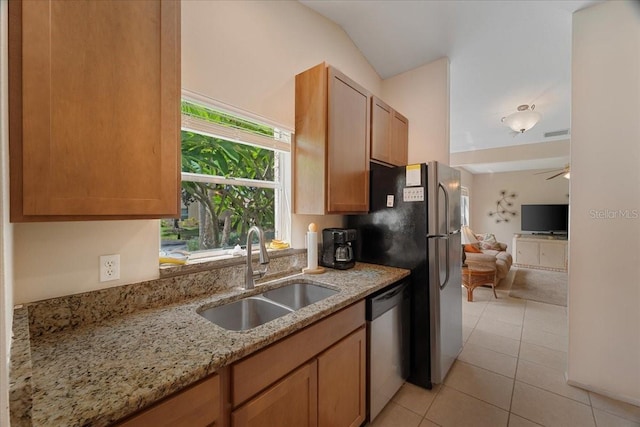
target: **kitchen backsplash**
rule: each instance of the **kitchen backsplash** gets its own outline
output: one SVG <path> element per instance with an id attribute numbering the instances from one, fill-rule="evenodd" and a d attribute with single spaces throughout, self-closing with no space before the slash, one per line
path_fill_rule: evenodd
<path id="1" fill-rule="evenodd" d="M 161 278 L 148 281 L 44 300 L 25 304 L 29 318 L 29 329 L 31 336 L 37 336 L 129 314 L 140 310 L 155 308 L 184 301 L 189 299 L 218 293 L 242 286 L 245 275 L 245 257 L 203 264 L 187 265 L 161 273 Z M 268 272 L 258 283 L 301 272 L 306 265 L 306 250 L 296 249 L 288 249 L 281 252 L 271 252 Z"/>

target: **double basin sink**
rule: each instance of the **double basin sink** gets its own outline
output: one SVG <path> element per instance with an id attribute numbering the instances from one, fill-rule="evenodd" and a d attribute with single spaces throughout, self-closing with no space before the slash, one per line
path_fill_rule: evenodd
<path id="1" fill-rule="evenodd" d="M 258 295 L 251 296 L 219 306 L 198 310 L 199 314 L 213 323 L 228 330 L 237 331 L 247 330 L 261 325 L 336 294 L 339 291 L 314 284 L 303 282 L 295 282 L 278 288 L 270 290 Z"/>

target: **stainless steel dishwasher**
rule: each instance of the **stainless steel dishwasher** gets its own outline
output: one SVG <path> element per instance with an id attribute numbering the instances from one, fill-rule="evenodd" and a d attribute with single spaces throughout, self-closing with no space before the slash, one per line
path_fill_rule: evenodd
<path id="1" fill-rule="evenodd" d="M 369 421 L 373 421 L 380 412 L 402 385 L 409 374 L 410 304 L 409 281 L 405 280 L 392 285 L 367 298 L 366 313 L 367 324 L 368 394 Z"/>

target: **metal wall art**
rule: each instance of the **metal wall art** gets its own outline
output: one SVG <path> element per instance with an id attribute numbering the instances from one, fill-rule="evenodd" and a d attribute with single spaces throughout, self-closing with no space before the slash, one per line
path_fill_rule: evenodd
<path id="1" fill-rule="evenodd" d="M 505 222 L 509 222 L 511 218 L 517 216 L 517 210 L 513 209 L 513 201 L 517 196 L 516 192 L 510 193 L 503 189 L 500 193 L 501 198 L 496 201 L 496 207 L 495 211 L 491 211 L 487 214 L 491 217 L 495 217 L 497 223 Z"/>

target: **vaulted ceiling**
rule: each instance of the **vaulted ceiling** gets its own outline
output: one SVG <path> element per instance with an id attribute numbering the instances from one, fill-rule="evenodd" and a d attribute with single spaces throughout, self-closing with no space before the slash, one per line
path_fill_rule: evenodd
<path id="1" fill-rule="evenodd" d="M 547 137 L 545 133 L 570 129 L 571 22 L 573 12 L 598 2 L 593 0 L 573 1 L 426 1 L 384 0 L 362 1 L 300 0 L 304 4 L 340 25 L 383 79 L 391 77 L 445 56 L 450 58 L 450 121 L 451 153 L 567 139 L 566 135 Z M 534 104 L 543 117 L 535 127 L 523 134 L 517 135 L 501 123 L 501 118 L 515 111 L 519 104 Z"/>

